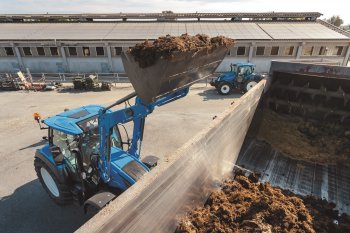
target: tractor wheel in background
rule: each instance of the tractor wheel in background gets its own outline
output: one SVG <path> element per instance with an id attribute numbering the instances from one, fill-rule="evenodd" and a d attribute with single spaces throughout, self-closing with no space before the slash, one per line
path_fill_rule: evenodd
<path id="1" fill-rule="evenodd" d="M 223 82 L 219 84 L 217 89 L 219 93 L 219 94 L 223 95 L 227 95 L 230 94 L 231 90 L 232 90 L 232 86 L 230 84 L 226 82 Z"/>
<path id="2" fill-rule="evenodd" d="M 72 195 L 70 191 L 68 186 L 66 184 L 60 183 L 58 179 L 48 166 L 40 159 L 39 158 L 35 158 L 34 163 L 35 170 L 39 179 L 39 180 L 46 191 L 54 202 L 59 205 L 63 205 L 70 204 L 72 201 Z"/>
<path id="3" fill-rule="evenodd" d="M 257 85 L 258 81 L 254 79 L 249 79 L 251 80 L 247 80 L 243 85 L 243 91 L 246 92 L 247 92 L 251 89 L 256 85 Z"/>

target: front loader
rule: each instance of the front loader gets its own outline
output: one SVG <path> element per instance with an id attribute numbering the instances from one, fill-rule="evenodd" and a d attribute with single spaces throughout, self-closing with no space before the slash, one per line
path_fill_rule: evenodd
<path id="1" fill-rule="evenodd" d="M 158 59 L 157 63 L 145 68 L 141 68 L 130 53 L 122 53 L 123 64 L 135 91 L 109 106 L 105 107 L 98 105 L 89 105 L 66 111 L 41 121 L 39 113 L 34 115 L 39 124 L 43 123 L 47 126 L 39 128 L 48 130 L 47 144 L 36 151 L 34 164 L 38 177 L 44 188 L 52 199 L 58 204 L 68 204 L 74 202 L 84 206 L 85 211 L 89 208 L 100 209 L 122 192 L 132 185 L 157 164 L 157 157 L 151 156 L 141 159 L 140 152 L 144 131 L 146 117 L 153 112 L 155 108 L 169 103 L 186 96 L 192 84 L 211 75 L 223 59 L 228 49 L 223 45 L 209 51 L 180 53 L 169 59 Z M 133 122 L 133 129 L 132 138 L 122 139 L 120 131 L 125 130 L 124 123 Z M 125 103 L 125 107 L 115 110 L 111 108 Z M 130 105 L 128 101 L 135 97 L 135 105 Z"/>

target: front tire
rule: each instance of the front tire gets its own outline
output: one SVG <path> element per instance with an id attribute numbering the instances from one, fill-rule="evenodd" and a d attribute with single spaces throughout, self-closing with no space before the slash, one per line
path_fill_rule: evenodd
<path id="1" fill-rule="evenodd" d="M 243 88 L 244 92 L 247 92 L 251 89 L 256 85 L 257 85 L 258 81 L 253 79 L 249 79 L 251 80 L 247 80 L 244 84 Z"/>
<path id="2" fill-rule="evenodd" d="M 227 95 L 230 94 L 230 93 L 232 89 L 231 85 L 229 83 L 223 82 L 224 83 L 220 83 L 218 86 L 218 90 L 219 94 L 223 95 Z"/>
<path id="3" fill-rule="evenodd" d="M 46 191 L 54 202 L 59 205 L 64 205 L 71 204 L 73 199 L 72 200 L 72 195 L 70 191 L 68 186 L 65 184 L 60 182 L 59 180 L 52 171 L 41 159 L 37 158 L 35 158 L 34 163 L 35 170 L 39 179 L 39 180 Z"/>

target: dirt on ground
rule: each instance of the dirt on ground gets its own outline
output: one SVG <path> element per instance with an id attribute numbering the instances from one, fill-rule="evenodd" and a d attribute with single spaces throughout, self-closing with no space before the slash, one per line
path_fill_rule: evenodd
<path id="1" fill-rule="evenodd" d="M 298 117 L 287 115 L 282 115 L 270 110 L 265 110 L 263 116 L 262 123 L 258 133 L 257 138 L 268 143 L 273 147 L 286 155 L 295 159 L 324 164 L 346 163 L 349 164 L 350 160 L 350 129 L 334 123 L 329 123 L 317 121 L 305 120 Z"/>
<path id="2" fill-rule="evenodd" d="M 147 40 L 142 43 L 137 44 L 128 51 L 134 56 L 135 60 L 139 63 L 140 67 L 144 68 L 153 65 L 160 58 L 167 59 L 171 59 L 175 53 L 182 52 L 206 50 L 209 51 L 217 47 L 221 46 L 225 46 L 227 47 L 233 44 L 234 41 L 231 39 L 223 36 L 219 36 L 210 38 L 209 36 L 203 34 L 199 34 L 195 36 L 191 36 L 187 34 L 182 35 L 177 37 L 168 35 L 161 37 L 157 38 L 152 44 Z"/>
<path id="3" fill-rule="evenodd" d="M 271 187 L 269 183 L 259 183 L 257 175 L 252 174 L 247 177 L 241 172 L 237 172 L 233 179 L 228 179 L 223 182 L 221 189 L 212 193 L 204 206 L 195 209 L 187 214 L 180 222 L 176 230 L 177 233 L 208 232 L 250 232 L 255 233 L 262 232 L 266 233 L 271 232 L 327 232 L 331 233 L 350 232 L 350 217 L 344 214 L 340 216 L 334 208 L 335 206 L 324 201 L 310 197 L 302 198 L 279 188 Z"/>

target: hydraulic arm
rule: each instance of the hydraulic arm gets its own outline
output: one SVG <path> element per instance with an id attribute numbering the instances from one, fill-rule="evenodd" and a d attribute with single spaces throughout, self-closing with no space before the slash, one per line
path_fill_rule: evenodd
<path id="1" fill-rule="evenodd" d="M 155 107 L 161 106 L 181 98 L 187 95 L 190 87 L 188 87 L 166 95 L 149 104 L 144 104 L 140 98 L 136 96 L 135 105 L 111 112 L 107 112 L 106 110 L 112 107 L 127 101 L 136 95 L 131 94 L 104 109 L 100 110 L 98 121 L 99 119 L 100 145 L 100 161 L 99 165 L 101 170 L 102 179 L 107 183 L 110 179 L 110 167 L 111 155 L 110 151 L 111 145 L 111 136 L 115 125 L 126 123 L 132 121 L 134 122 L 133 136 L 129 148 L 127 152 L 138 159 L 140 156 L 140 152 L 143 135 L 145 120 L 148 114 L 152 113 Z"/>

